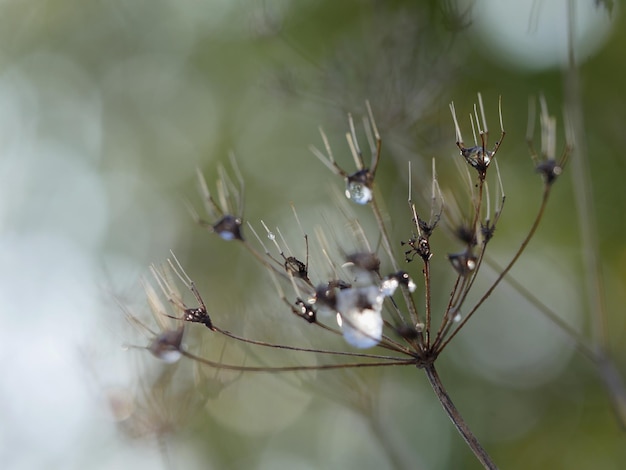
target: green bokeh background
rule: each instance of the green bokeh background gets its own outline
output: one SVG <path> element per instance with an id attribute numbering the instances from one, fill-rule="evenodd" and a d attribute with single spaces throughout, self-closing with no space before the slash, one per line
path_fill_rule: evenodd
<path id="1" fill-rule="evenodd" d="M 4 2 L 0 7 L 0 74 L 20 73 L 43 96 L 36 125 L 38 138 L 74 144 L 76 165 L 84 165 L 80 149 L 89 148 L 89 163 L 103 188 L 106 216 L 90 254 L 101 266 L 102 285 L 149 321 L 139 281 L 150 263 L 162 263 L 172 248 L 203 294 L 216 323 L 237 333 L 277 342 L 348 349 L 341 340 L 328 341 L 288 314 L 265 271 L 236 243 L 227 244 L 193 223 L 183 201 L 201 209 L 194 168 L 200 167 L 213 188 L 218 166 L 234 152 L 246 182 L 245 218 L 259 229 L 261 219 L 282 229 L 295 253 L 305 250 L 289 205 L 293 202 L 308 234 L 320 226 L 345 247 L 351 247 L 331 188 L 343 185 L 306 150 L 311 143 L 321 147 L 318 125 L 325 127 L 339 161 L 352 165 L 344 138 L 348 112 L 360 117 L 369 99 L 383 139 L 383 159 L 376 184 L 390 214 L 392 239 L 397 243 L 410 235 L 410 217 L 406 203 L 406 162 L 411 159 L 416 193 L 428 186 L 431 158 L 435 157 L 441 186 L 450 192 L 464 194 L 453 161 L 458 157 L 447 103 L 453 100 L 460 115 L 466 115 L 481 91 L 494 138 L 497 130 L 497 101 L 501 95 L 507 137 L 498 157 L 508 201 L 491 249 L 503 263 L 517 249 L 541 199 L 541 180 L 534 172 L 525 142 L 528 98 L 543 93 L 561 125 L 564 100 L 564 71 L 557 67 L 540 71 L 511 67 L 492 54 L 476 31 L 475 5 L 465 2 L 305 1 L 301 2 L 91 1 L 52 0 L 44 2 Z M 138 435 L 115 431 L 135 426 L 100 417 L 86 420 L 85 427 L 110 427 L 113 431 L 97 452 L 77 447 L 57 468 L 133 466 L 185 468 L 476 468 L 480 467 L 444 414 L 421 372 L 407 368 L 361 372 L 323 372 L 307 375 L 238 375 L 208 371 L 190 392 L 193 367 L 182 364 L 177 371 L 173 395 L 155 406 L 170 409 L 177 426 L 163 431 L 166 458 L 149 424 Z M 454 401 L 501 468 L 623 468 L 626 463 L 625 439 L 592 364 L 576 350 L 563 334 L 509 287 L 503 286 L 441 358 L 438 367 Z M 626 376 L 623 311 L 626 274 L 624 160 L 626 97 L 623 51 L 626 29 L 620 7 L 604 14 L 613 24 L 609 40 L 580 67 L 588 161 L 598 246 L 602 263 L 610 349 L 618 369 Z M 542 226 L 514 275 L 585 337 L 591 338 L 582 252 L 593 247 L 582 246 L 573 194 L 580 190 L 566 172 L 556 187 Z M 85 341 L 98 358 L 88 362 L 86 385 L 99 398 L 114 386 L 141 395 L 130 383 L 150 384 L 164 367 L 146 353 L 119 350 L 120 343 L 146 344 L 124 321 L 120 309 L 105 298 L 100 309 L 80 313 L 95 318 L 98 341 Z M 451 282 L 443 254 L 455 248 L 443 235 L 434 245 L 437 258 L 435 305 L 445 305 Z M 283 365 L 317 360 L 281 352 L 243 358 L 237 346 L 226 346 L 225 357 L 232 362 Z M 499 371 L 474 362 L 474 347 L 481 357 L 522 356 L 520 370 Z M 79 246 L 81 227 L 94 223 L 88 210 L 55 228 Z M 188 337 L 189 344 L 209 343 L 206 353 L 217 359 L 223 346 L 199 326 Z M 16 206 L 13 222 L 18 233 L 38 230 L 39 222 Z M 540 363 L 523 362 L 523 356 L 548 343 L 555 364 L 540 355 Z M 73 108 L 93 103 L 98 120 L 75 114 Z M 352 208 L 366 228 L 372 226 L 368 208 Z M 319 249 L 312 247 L 311 265 L 325 270 Z M 105 398 L 93 400 L 106 411 Z M 371 231 L 370 243 L 378 243 L 376 231 Z M 484 288 L 493 276 L 486 268 Z M 130 368 L 116 375 L 120 363 Z"/>

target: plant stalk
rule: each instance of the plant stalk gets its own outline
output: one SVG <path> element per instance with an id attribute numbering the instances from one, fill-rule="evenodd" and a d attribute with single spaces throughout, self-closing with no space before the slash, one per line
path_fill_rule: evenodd
<path id="1" fill-rule="evenodd" d="M 429 364 L 423 368 L 433 389 L 444 409 L 456 428 L 481 464 L 486 469 L 497 469 L 497 467 L 470 429 L 453 403 L 441 381 L 439 376 L 435 368 L 434 364 Z"/>

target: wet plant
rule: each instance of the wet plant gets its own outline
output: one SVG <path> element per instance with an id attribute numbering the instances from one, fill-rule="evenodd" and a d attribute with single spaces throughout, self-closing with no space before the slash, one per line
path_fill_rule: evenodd
<path id="1" fill-rule="evenodd" d="M 496 468 L 494 461 L 461 415 L 441 380 L 436 367 L 437 360 L 503 281 L 507 282 L 532 301 L 532 295 L 508 275 L 533 238 L 543 218 L 552 189 L 565 168 L 571 151 L 571 137 L 568 133 L 562 151 L 557 151 L 555 119 L 549 115 L 545 99 L 540 99 L 540 150 L 534 149 L 535 103 L 532 99 L 527 138 L 534 170 L 541 176 L 541 198 L 533 220 L 521 242 L 513 243 L 510 258 L 487 287 L 480 291 L 478 280 L 485 265 L 497 266 L 487 253 L 504 213 L 506 196 L 498 161 L 506 133 L 503 120 L 502 103 L 498 101 L 498 139 L 492 142 L 481 94 L 469 115 L 472 143 L 465 142 L 453 102 L 450 106 L 459 166 L 463 190 L 442 190 L 434 159 L 429 183 L 421 205 L 415 200 L 410 164 L 406 213 L 412 228 L 402 239 L 393 238 L 375 179 L 384 147 L 369 103 L 361 123 L 371 158 L 365 158 L 353 117 L 348 115 L 347 147 L 357 169 L 350 171 L 340 164 L 324 130 L 320 128 L 322 147 L 310 146 L 311 153 L 345 183 L 345 200 L 339 205 L 349 227 L 349 237 L 330 241 L 327 230 L 317 227 L 312 238 L 304 229 L 295 208 L 291 207 L 303 244 L 293 251 L 279 227 L 271 228 L 263 219 L 255 224 L 243 219 L 244 180 L 235 160 L 231 158 L 233 178 L 220 166 L 214 195 L 200 170 L 197 176 L 209 221 L 205 221 L 191 208 L 193 219 L 226 242 L 239 243 L 264 267 L 287 314 L 301 321 L 313 347 L 270 342 L 221 327 L 221 312 L 210 312 L 199 289 L 173 254 L 163 268 L 152 267 L 154 281 L 174 311 L 168 313 L 150 283 L 145 286 L 150 305 L 161 325 L 161 333 L 150 332 L 151 340 L 145 349 L 168 364 L 185 359 L 199 367 L 239 373 L 267 373 L 408 366 L 423 370 L 445 412 L 480 463 L 486 468 Z M 198 347 L 185 345 L 184 332 L 192 327 L 201 343 L 214 335 L 252 349 L 251 354 L 262 357 L 264 349 L 282 350 L 318 356 L 321 362 L 312 365 L 231 363 L 205 354 Z M 573 331 L 546 308 L 538 308 L 574 339 L 592 360 L 598 359 Z M 327 349 L 323 340 L 315 347 L 317 335 L 341 336 L 347 344 L 346 349 Z M 452 279 L 451 284 L 435 283 L 431 273 L 434 263 L 446 265 Z M 439 254 L 432 243 L 440 236 L 450 239 L 458 246 L 453 253 Z M 360 213 L 369 209 L 375 222 L 376 233 L 367 233 Z M 448 301 L 443 310 L 434 308 L 433 295 L 446 290 Z M 313 244 L 323 256 L 310 260 L 309 247 Z M 175 286 L 180 283 L 192 296 L 188 301 Z"/>

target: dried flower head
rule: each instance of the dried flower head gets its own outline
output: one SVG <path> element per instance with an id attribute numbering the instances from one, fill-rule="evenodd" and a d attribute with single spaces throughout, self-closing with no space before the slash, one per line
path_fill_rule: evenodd
<path id="1" fill-rule="evenodd" d="M 374 180 L 380 158 L 381 146 L 382 142 L 375 123 L 369 102 L 365 102 L 369 115 L 362 120 L 372 154 L 370 167 L 366 167 L 361 149 L 358 143 L 352 115 L 348 115 L 350 131 L 345 135 L 353 158 L 357 167 L 357 171 L 350 174 L 336 163 L 327 137 L 321 127 L 320 132 L 326 151 L 326 155 L 315 147 L 310 145 L 311 152 L 323 162 L 330 170 L 344 178 L 346 182 L 345 196 L 358 204 L 366 204 L 372 201 Z"/>
<path id="2" fill-rule="evenodd" d="M 200 218 L 196 211 L 189 205 L 190 212 L 197 223 L 208 228 L 225 240 L 236 240 L 243 241 L 241 229 L 243 218 L 244 192 L 245 188 L 244 181 L 235 159 L 231 154 L 231 163 L 237 184 L 232 180 L 223 166 L 218 166 L 217 199 L 214 198 L 201 171 L 197 168 L 197 174 L 200 188 L 207 214 L 211 217 L 212 221 L 208 222 Z"/>
<path id="3" fill-rule="evenodd" d="M 474 146 L 470 147 L 465 146 L 456 115 L 456 110 L 453 103 L 450 104 L 450 109 L 453 117 L 457 139 L 456 144 L 460 151 L 466 162 L 478 172 L 480 178 L 484 179 L 488 168 L 496 156 L 496 154 L 506 134 L 503 126 L 501 104 L 501 100 L 499 106 L 499 113 L 501 133 L 500 139 L 495 143 L 492 150 L 487 148 L 489 133 L 481 94 L 479 92 L 478 97 L 478 108 L 474 104 L 474 109 L 470 117 L 474 139 Z M 478 131 L 479 142 L 475 131 Z M 478 112 L 480 109 L 480 119 Z"/>
<path id="4" fill-rule="evenodd" d="M 552 185 L 556 179 L 560 176 L 571 152 L 573 139 L 571 135 L 567 135 L 567 142 L 559 159 L 556 158 L 556 118 L 549 115 L 545 98 L 541 95 L 539 99 L 540 105 L 540 127 L 541 147 L 540 154 L 537 153 L 533 145 L 533 137 L 535 124 L 536 106 L 535 100 L 531 98 L 529 101 L 529 116 L 526 140 L 537 172 L 543 175 L 546 185 Z M 571 131 L 570 127 L 566 125 L 566 131 Z"/>
<path id="5" fill-rule="evenodd" d="M 247 223 L 262 250 L 258 251 L 242 237 L 244 183 L 233 159 L 232 163 L 237 185 L 220 166 L 216 200 L 211 194 L 203 177 L 199 174 L 201 191 L 211 222 L 203 222 L 194 212 L 194 218 L 225 240 L 238 240 L 267 271 L 281 301 L 306 330 L 313 347 L 264 341 L 222 328 L 219 313 L 210 315 L 198 289 L 174 256 L 163 269 L 152 268 L 156 283 L 175 310 L 173 315 L 168 314 L 153 288 L 146 287 L 149 303 L 158 318 L 176 321 L 176 327 L 165 326 L 147 347 L 156 357 L 172 362 L 184 357 L 204 367 L 245 372 L 277 372 L 410 365 L 424 370 L 441 403 L 476 456 L 488 468 L 496 467 L 454 407 L 435 370 L 435 362 L 447 346 L 491 295 L 527 247 L 541 220 L 551 187 L 563 168 L 568 152 L 557 162 L 554 157 L 554 121 L 548 117 L 545 101 L 541 101 L 542 152 L 540 158 L 533 154 L 537 169 L 544 175 L 544 196 L 534 222 L 509 262 L 485 291 L 475 293 L 478 278 L 503 210 L 505 199 L 501 175 L 496 158 L 505 136 L 500 99 L 498 106 L 500 137 L 492 147 L 488 147 L 489 132 L 482 97 L 478 93 L 478 103 L 469 115 L 475 144 L 467 148 L 463 140 L 454 104 L 450 104 L 455 131 L 455 145 L 459 151 L 463 190 L 442 192 L 433 159 L 432 180 L 425 196 L 428 209 L 422 214 L 413 200 L 411 175 L 408 180 L 408 217 L 411 222 L 410 237 L 404 242 L 391 235 L 389 219 L 381 208 L 379 191 L 374 191 L 376 171 L 380 160 L 382 143 L 369 104 L 363 123 L 372 156 L 370 166 L 366 165 L 358 142 L 353 118 L 349 114 L 346 140 L 358 170 L 349 174 L 336 161 L 326 134 L 320 129 L 325 153 L 312 146 L 309 150 L 346 183 L 345 196 L 361 211 L 370 212 L 378 228 L 374 234 L 368 233 L 361 222 L 362 212 L 355 216 L 350 208 L 342 210 L 350 234 L 346 237 L 333 237 L 333 228 L 315 228 L 311 242 L 292 204 L 294 215 L 304 247 L 292 252 L 281 229 L 260 221 L 263 230 L 257 231 L 252 224 Z M 201 324 L 204 335 L 218 335 L 252 348 L 288 350 L 300 353 L 311 353 L 327 358 L 327 362 L 313 365 L 290 364 L 251 366 L 215 360 L 184 348 L 182 344 L 184 328 L 187 323 Z M 461 245 L 457 251 L 440 257 L 433 249 L 440 225 L 444 227 L 443 233 Z M 434 285 L 431 270 L 432 263 L 443 263 L 453 276 L 451 286 Z M 439 312 L 432 304 L 434 289 L 447 289 L 448 302 Z M 194 295 L 195 305 L 187 305 L 176 288 L 176 278 Z M 322 336 L 343 338 L 348 348 L 327 348 Z M 309 259 L 309 242 L 314 253 L 321 253 L 321 257 Z M 399 269 L 402 261 L 411 269 Z M 415 262 L 422 268 L 415 275 Z"/>

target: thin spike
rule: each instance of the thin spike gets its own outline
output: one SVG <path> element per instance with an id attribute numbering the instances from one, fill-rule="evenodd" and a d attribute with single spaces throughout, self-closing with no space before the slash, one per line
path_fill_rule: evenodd
<path id="1" fill-rule="evenodd" d="M 501 133 L 504 134 L 505 132 L 503 124 L 502 107 L 502 95 L 499 95 L 498 105 L 499 113 L 499 120 Z"/>
<path id="2" fill-rule="evenodd" d="M 464 141 L 461 132 L 456 113 L 454 102 L 451 102 L 449 106 L 452 116 L 455 128 L 455 136 L 457 143 L 461 144 L 462 145 Z"/>
<path id="3" fill-rule="evenodd" d="M 488 130 L 486 117 L 481 93 L 479 91 L 478 96 L 478 98 L 479 106 L 483 124 L 483 128 L 482 132 L 483 132 L 488 135 Z"/>
<path id="4" fill-rule="evenodd" d="M 254 228 L 250 223 L 251 222 L 247 222 L 247 224 L 250 229 L 257 240 L 262 247 L 266 255 L 271 256 L 269 251 L 260 237 Z"/>
<path id="5" fill-rule="evenodd" d="M 346 138 L 352 155 L 358 170 L 363 170 L 364 166 L 361 155 L 359 153 L 358 147 L 356 142 L 354 138 L 350 133 L 346 133 Z"/>

